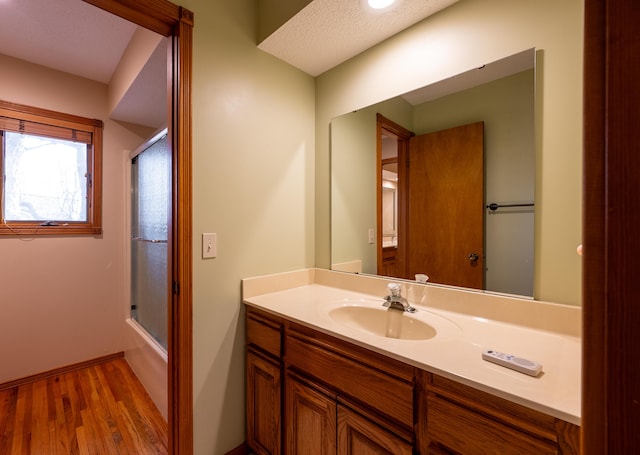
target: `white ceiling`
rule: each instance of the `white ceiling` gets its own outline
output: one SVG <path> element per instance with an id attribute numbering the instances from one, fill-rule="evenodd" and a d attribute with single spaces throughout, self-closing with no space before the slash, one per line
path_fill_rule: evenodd
<path id="1" fill-rule="evenodd" d="M 135 25 L 79 0 L 0 0 L 0 53 L 107 84 L 110 80 L 135 30 Z M 396 4 L 377 14 L 364 5 L 365 0 L 314 0 L 273 34 L 260 44 L 260 48 L 315 76 L 337 65 L 458 0 L 397 0 Z"/>
<path id="2" fill-rule="evenodd" d="M 80 76 L 103 83 L 108 83 L 137 26 L 79 0 L 0 0 L 0 53 L 58 70 Z"/>
<path id="3" fill-rule="evenodd" d="M 0 0 L 0 53 L 58 70 L 108 84 L 136 29 L 135 25 L 78 0 Z M 459 0 L 396 0 L 396 4 L 376 14 L 365 5 L 365 0 L 314 0 L 273 34 L 260 44 L 260 48 L 304 71 L 315 76 L 335 66 Z M 112 118 L 132 123 L 159 128 L 166 122 L 166 98 L 158 97 L 157 93 L 166 93 L 166 55 L 164 49 L 159 48 L 112 114 Z"/>
<path id="4" fill-rule="evenodd" d="M 314 0 L 272 34 L 259 44 L 259 48 L 304 71 L 313 76 L 317 76 L 416 23 L 458 1 L 459 0 L 398 0 L 391 6 L 379 11 L 374 10 L 367 6 L 366 0 Z"/>
<path id="5" fill-rule="evenodd" d="M 108 84 L 136 29 L 135 25 L 78 0 L 0 0 L 0 53 L 58 70 Z M 412 25 L 458 1 L 454 0 L 397 0 L 393 6 L 376 13 L 365 6 L 366 0 L 314 0 L 258 46 L 264 50 L 314 76 L 321 74 Z M 112 118 L 146 126 L 159 127 L 166 121 L 166 98 L 158 97 L 158 93 L 166 93 L 166 55 L 164 49 L 159 48 L 112 114 Z"/>
<path id="6" fill-rule="evenodd" d="M 0 0 L 0 53 L 9 56 L 106 84 L 110 81 L 136 29 L 136 25 L 79 0 Z M 166 49 L 159 48 L 154 54 L 113 113 L 111 118 L 140 125 L 158 128 L 166 124 L 166 97 L 158 96 L 158 93 L 166 95 Z"/>

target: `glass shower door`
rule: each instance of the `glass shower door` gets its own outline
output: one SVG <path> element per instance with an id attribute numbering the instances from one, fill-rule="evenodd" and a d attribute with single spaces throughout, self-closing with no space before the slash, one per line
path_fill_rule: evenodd
<path id="1" fill-rule="evenodd" d="M 171 156 L 166 131 L 153 139 L 131 162 L 132 201 L 131 250 L 131 315 L 166 351 L 167 345 L 168 298 L 169 294 L 168 281 L 168 265 L 169 261 L 168 238 L 169 224 Z"/>

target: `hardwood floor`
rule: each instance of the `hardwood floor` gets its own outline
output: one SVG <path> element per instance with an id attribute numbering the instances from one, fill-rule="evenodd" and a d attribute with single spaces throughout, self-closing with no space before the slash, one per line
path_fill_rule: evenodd
<path id="1" fill-rule="evenodd" d="M 139 455 L 168 453 L 168 443 L 167 424 L 124 359 L 116 359 L 108 362 L 38 380 L 34 382 L 0 390 L 0 455 L 19 455 L 124 454 Z"/>

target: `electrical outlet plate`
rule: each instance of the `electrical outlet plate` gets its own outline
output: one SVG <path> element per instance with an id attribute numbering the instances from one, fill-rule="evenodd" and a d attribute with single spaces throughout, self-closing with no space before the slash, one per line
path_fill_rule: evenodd
<path id="1" fill-rule="evenodd" d="M 202 233 L 202 259 L 211 258 L 215 258 L 217 255 L 217 233 Z"/>
<path id="2" fill-rule="evenodd" d="M 369 228 L 368 231 L 368 243 L 370 244 L 374 244 L 375 242 L 375 233 L 374 228 Z"/>

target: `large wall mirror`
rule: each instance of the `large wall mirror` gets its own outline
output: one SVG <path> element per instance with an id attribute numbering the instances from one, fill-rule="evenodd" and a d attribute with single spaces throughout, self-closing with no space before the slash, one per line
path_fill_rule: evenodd
<path id="1" fill-rule="evenodd" d="M 448 79 L 333 119 L 331 126 L 331 265 L 336 270 L 413 279 L 416 274 L 426 274 L 432 283 L 468 287 L 480 290 L 534 297 L 534 255 L 535 233 L 536 129 L 535 124 L 536 50 L 528 49 L 478 68 L 474 68 Z M 473 161 L 461 155 L 460 147 L 471 143 L 468 136 L 460 137 L 460 129 L 471 125 L 480 131 Z M 476 276 L 472 281 L 458 281 L 467 270 Z M 475 245 L 467 246 L 467 231 L 477 239 Z M 459 202 L 471 201 L 470 208 L 461 208 Z M 453 274 L 444 272 L 445 265 L 452 265 Z M 437 158 L 435 150 L 441 150 L 445 158 Z M 461 145 L 451 146 L 455 139 Z"/>

